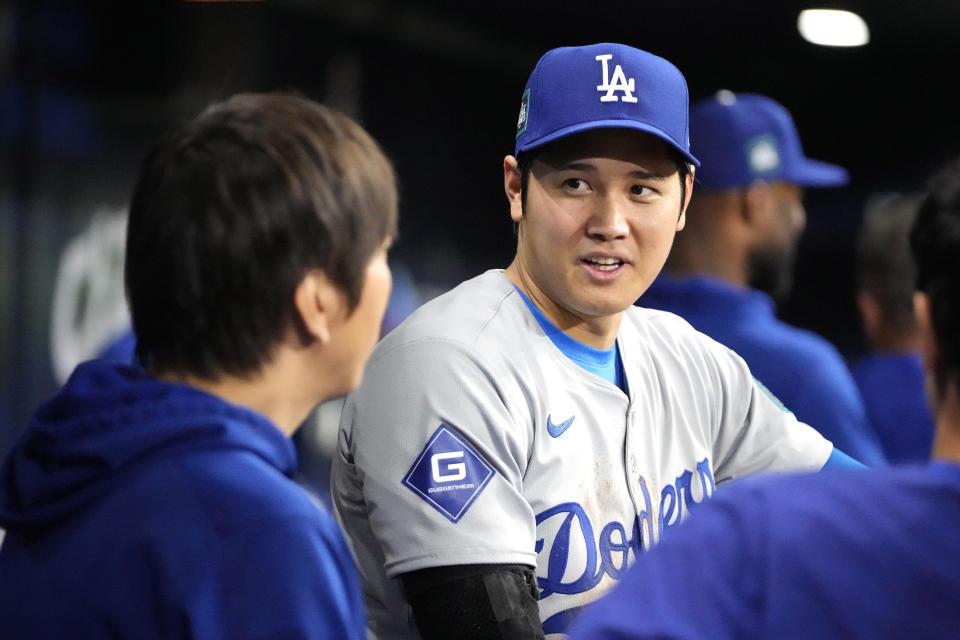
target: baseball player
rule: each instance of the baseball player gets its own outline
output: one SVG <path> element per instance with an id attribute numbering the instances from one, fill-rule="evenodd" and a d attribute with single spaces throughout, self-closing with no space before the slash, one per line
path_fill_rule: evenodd
<path id="1" fill-rule="evenodd" d="M 515 152 L 503 161 L 504 186 L 518 234 L 516 258 L 506 270 L 489 270 L 425 304 L 379 344 L 365 372 L 364 383 L 346 401 L 331 481 L 335 511 L 353 546 L 364 588 L 371 638 L 539 638 L 563 633 L 577 611 L 613 585 L 635 558 L 715 491 L 717 483 L 757 471 L 822 468 L 833 445 L 785 410 L 754 380 L 742 359 L 671 314 L 631 306 L 661 269 L 689 202 L 697 159 L 688 152 L 688 93 L 683 75 L 668 61 L 632 47 L 609 43 L 554 49 L 541 57 L 522 94 Z"/>
<path id="2" fill-rule="evenodd" d="M 841 638 L 852 640 L 956 639 L 960 624 L 960 408 L 960 161 L 955 161 L 936 177 L 910 234 L 913 258 L 918 268 L 915 299 L 929 393 L 936 424 L 932 462 L 922 465 L 899 465 L 868 471 L 794 475 L 752 479 L 721 494 L 634 566 L 618 587 L 579 619 L 570 637 L 585 640 L 658 640 L 704 638 L 719 640 Z"/>

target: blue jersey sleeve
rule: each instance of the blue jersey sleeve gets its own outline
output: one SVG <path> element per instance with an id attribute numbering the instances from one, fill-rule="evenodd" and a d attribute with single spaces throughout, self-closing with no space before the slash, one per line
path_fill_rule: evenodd
<path id="1" fill-rule="evenodd" d="M 867 467 L 865 465 L 835 447 L 827 460 L 821 470 L 846 469 L 861 469 Z"/>
<path id="2" fill-rule="evenodd" d="M 757 531 L 733 504 L 718 498 L 702 506 L 697 513 L 654 548 L 642 555 L 620 583 L 605 597 L 588 606 L 571 630 L 570 640 L 657 639 L 690 640 L 704 638 L 723 640 L 741 637 L 748 631 L 756 628 L 762 606 L 761 577 L 764 569 L 754 550 L 762 548 Z"/>

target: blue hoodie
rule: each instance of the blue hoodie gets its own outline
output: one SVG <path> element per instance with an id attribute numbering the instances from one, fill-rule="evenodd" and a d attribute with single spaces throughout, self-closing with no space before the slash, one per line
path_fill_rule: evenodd
<path id="1" fill-rule="evenodd" d="M 8 531 L 0 552 L 0 636 L 15 638 L 363 638 L 362 600 L 350 553 L 332 517 L 318 509 L 291 479 L 297 462 L 292 442 L 265 417 L 190 387 L 156 381 L 135 368 L 100 361 L 80 365 L 60 392 L 39 409 L 10 452 L 0 472 L 0 526 Z"/>

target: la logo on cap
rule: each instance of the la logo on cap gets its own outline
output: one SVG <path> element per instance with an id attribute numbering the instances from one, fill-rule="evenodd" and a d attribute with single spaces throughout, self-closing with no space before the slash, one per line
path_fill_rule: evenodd
<path id="1" fill-rule="evenodd" d="M 635 90 L 635 82 L 633 78 L 627 79 L 622 69 L 621 65 L 617 64 L 614 69 L 612 81 L 609 76 L 608 60 L 612 58 L 612 54 L 597 55 L 595 59 L 601 62 L 602 68 L 603 83 L 597 86 L 598 92 L 607 92 L 599 98 L 603 102 L 615 102 L 619 100 L 618 96 L 614 95 L 614 91 L 623 91 L 622 102 L 636 103 L 639 100 L 632 94 Z"/>

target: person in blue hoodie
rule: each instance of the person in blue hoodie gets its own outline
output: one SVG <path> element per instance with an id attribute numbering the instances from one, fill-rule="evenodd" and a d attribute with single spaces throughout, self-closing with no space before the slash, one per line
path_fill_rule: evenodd
<path id="1" fill-rule="evenodd" d="M 570 634 L 570 640 L 806 639 L 841 638 L 847 640 L 956 639 L 960 633 L 960 414 L 960 158 L 937 174 L 911 232 L 912 253 L 917 265 L 915 302 L 922 356 L 936 426 L 932 462 L 739 480 L 696 509 L 692 516 L 635 563 L 616 587 L 582 616 Z"/>
<path id="2" fill-rule="evenodd" d="M 214 105 L 160 143 L 145 160 L 131 199 L 124 276 L 140 368 L 101 360 L 80 364 L 60 391 L 36 411 L 0 468 L 0 527 L 7 531 L 0 555 L 0 636 L 7 638 L 364 638 L 365 619 L 352 557 L 337 526 L 292 480 L 297 462 L 291 436 L 318 401 L 348 392 L 360 382 L 365 361 L 377 341 L 392 282 L 385 254 L 397 228 L 397 196 L 393 169 L 374 140 L 352 119 L 305 98 L 280 94 L 240 94 Z"/>
<path id="3" fill-rule="evenodd" d="M 687 213 L 685 229 L 676 236 L 665 270 L 638 301 L 638 305 L 672 312 L 743 357 L 754 376 L 790 410 L 834 443 L 837 449 L 870 467 L 885 464 L 884 454 L 848 367 L 836 348 L 816 333 L 789 325 L 776 317 L 775 302 L 790 292 L 795 251 L 806 220 L 803 198 L 804 187 L 837 187 L 849 181 L 846 169 L 805 157 L 797 130 L 788 110 L 770 98 L 758 94 L 722 92 L 692 104 L 690 111 L 691 150 L 703 163 L 697 173 L 696 194 Z"/>

